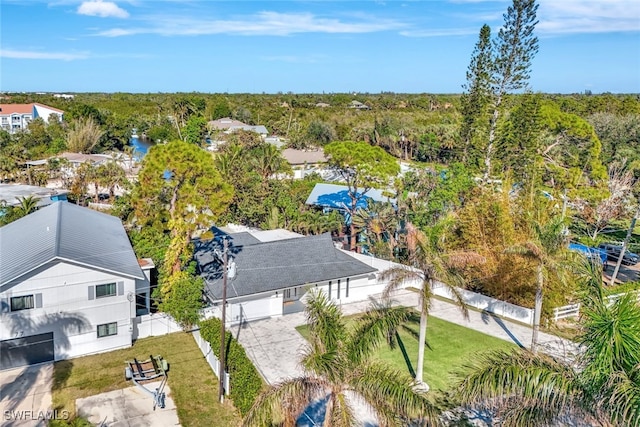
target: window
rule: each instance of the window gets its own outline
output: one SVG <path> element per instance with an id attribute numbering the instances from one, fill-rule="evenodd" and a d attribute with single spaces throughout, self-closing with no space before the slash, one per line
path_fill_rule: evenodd
<path id="1" fill-rule="evenodd" d="M 345 294 L 345 298 L 348 298 L 349 296 L 349 290 L 350 278 L 347 278 L 346 281 L 346 287 Z"/>
<path id="2" fill-rule="evenodd" d="M 16 311 L 34 308 L 34 295 L 26 295 L 24 296 L 12 297 L 10 300 L 11 311 Z"/>
<path id="3" fill-rule="evenodd" d="M 103 324 L 97 326 L 97 337 L 99 338 L 108 336 L 117 335 L 117 322 L 113 322 L 111 323 Z"/>
<path id="4" fill-rule="evenodd" d="M 116 295 L 116 283 L 110 283 L 106 284 L 96 285 L 96 298 L 107 297 Z"/>
<path id="5" fill-rule="evenodd" d="M 337 298 L 340 299 L 341 297 L 341 281 L 342 280 L 338 279 L 337 284 Z"/>
<path id="6" fill-rule="evenodd" d="M 329 281 L 328 284 L 328 294 L 329 298 L 331 298 L 332 288 L 332 281 Z"/>

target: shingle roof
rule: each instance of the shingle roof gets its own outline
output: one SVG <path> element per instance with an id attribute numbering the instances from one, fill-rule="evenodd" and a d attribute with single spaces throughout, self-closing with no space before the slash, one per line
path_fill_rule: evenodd
<path id="1" fill-rule="evenodd" d="M 286 159 L 289 163 L 295 165 L 299 165 L 307 163 L 311 164 L 318 163 L 326 163 L 328 159 L 324 154 L 323 148 L 316 150 L 300 150 L 288 148 L 282 151 L 282 157 Z"/>
<path id="2" fill-rule="evenodd" d="M 119 218 L 65 202 L 57 202 L 0 228 L 0 286 L 14 281 L 37 268 L 51 261 L 60 260 L 134 278 L 145 279 L 125 231 Z"/>
<path id="3" fill-rule="evenodd" d="M 331 280 L 368 274 L 377 270 L 336 249 L 329 234 L 322 235 L 296 238 L 269 242 L 262 242 L 237 246 L 233 245 L 228 249 L 236 264 L 236 277 L 228 282 L 227 297 L 232 298 L 273 291 Z M 198 264 L 198 270 L 206 282 L 207 292 L 213 300 L 221 299 L 222 291 L 222 270 L 220 261 L 213 255 L 213 249 L 222 247 L 219 240 L 196 242 L 194 257 Z"/>

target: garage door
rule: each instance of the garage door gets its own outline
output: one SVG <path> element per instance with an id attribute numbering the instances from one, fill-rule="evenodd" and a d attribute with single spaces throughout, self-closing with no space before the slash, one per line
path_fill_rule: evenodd
<path id="1" fill-rule="evenodd" d="M 0 341 L 0 370 L 8 369 L 16 367 L 52 361 L 54 360 L 54 349 L 53 332 L 49 333 L 34 335 L 4 341 Z"/>

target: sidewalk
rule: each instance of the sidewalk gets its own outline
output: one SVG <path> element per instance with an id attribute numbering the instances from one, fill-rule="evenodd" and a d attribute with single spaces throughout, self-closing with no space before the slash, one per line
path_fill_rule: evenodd
<path id="1" fill-rule="evenodd" d="M 258 370 L 269 384 L 274 384 L 285 379 L 303 375 L 303 369 L 298 365 L 301 350 L 306 342 L 294 328 L 305 323 L 305 314 L 301 312 L 286 315 L 281 317 L 250 322 L 240 326 L 234 326 L 229 328 L 242 345 Z M 512 342 L 522 347 L 530 348 L 532 331 L 531 327 L 505 320 L 487 313 L 469 310 L 469 318 L 465 319 L 458 307 L 451 303 L 436 299 L 432 299 L 431 315 L 480 332 Z M 578 346 L 572 342 L 547 333 L 539 332 L 539 350 L 557 357 L 567 357 L 571 360 L 578 351 Z M 392 297 L 400 304 L 419 308 L 418 293 L 402 289 Z M 341 305 L 343 313 L 347 315 L 363 312 L 369 307 L 369 301 Z"/>

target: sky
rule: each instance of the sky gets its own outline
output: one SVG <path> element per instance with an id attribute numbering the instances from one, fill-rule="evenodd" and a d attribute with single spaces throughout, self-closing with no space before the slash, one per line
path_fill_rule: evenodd
<path id="1" fill-rule="evenodd" d="M 465 74 L 482 25 L 489 25 L 495 37 L 503 23 L 503 15 L 512 1 L 502 0 L 271 1 L 163 0 L 0 0 L 0 92 L 119 92 L 140 93 L 173 92 L 242 93 L 461 93 L 466 80 Z M 640 0 L 538 0 L 538 22 L 535 33 L 539 39 L 539 50 L 532 63 L 529 90 L 546 93 L 640 93 Z"/>

